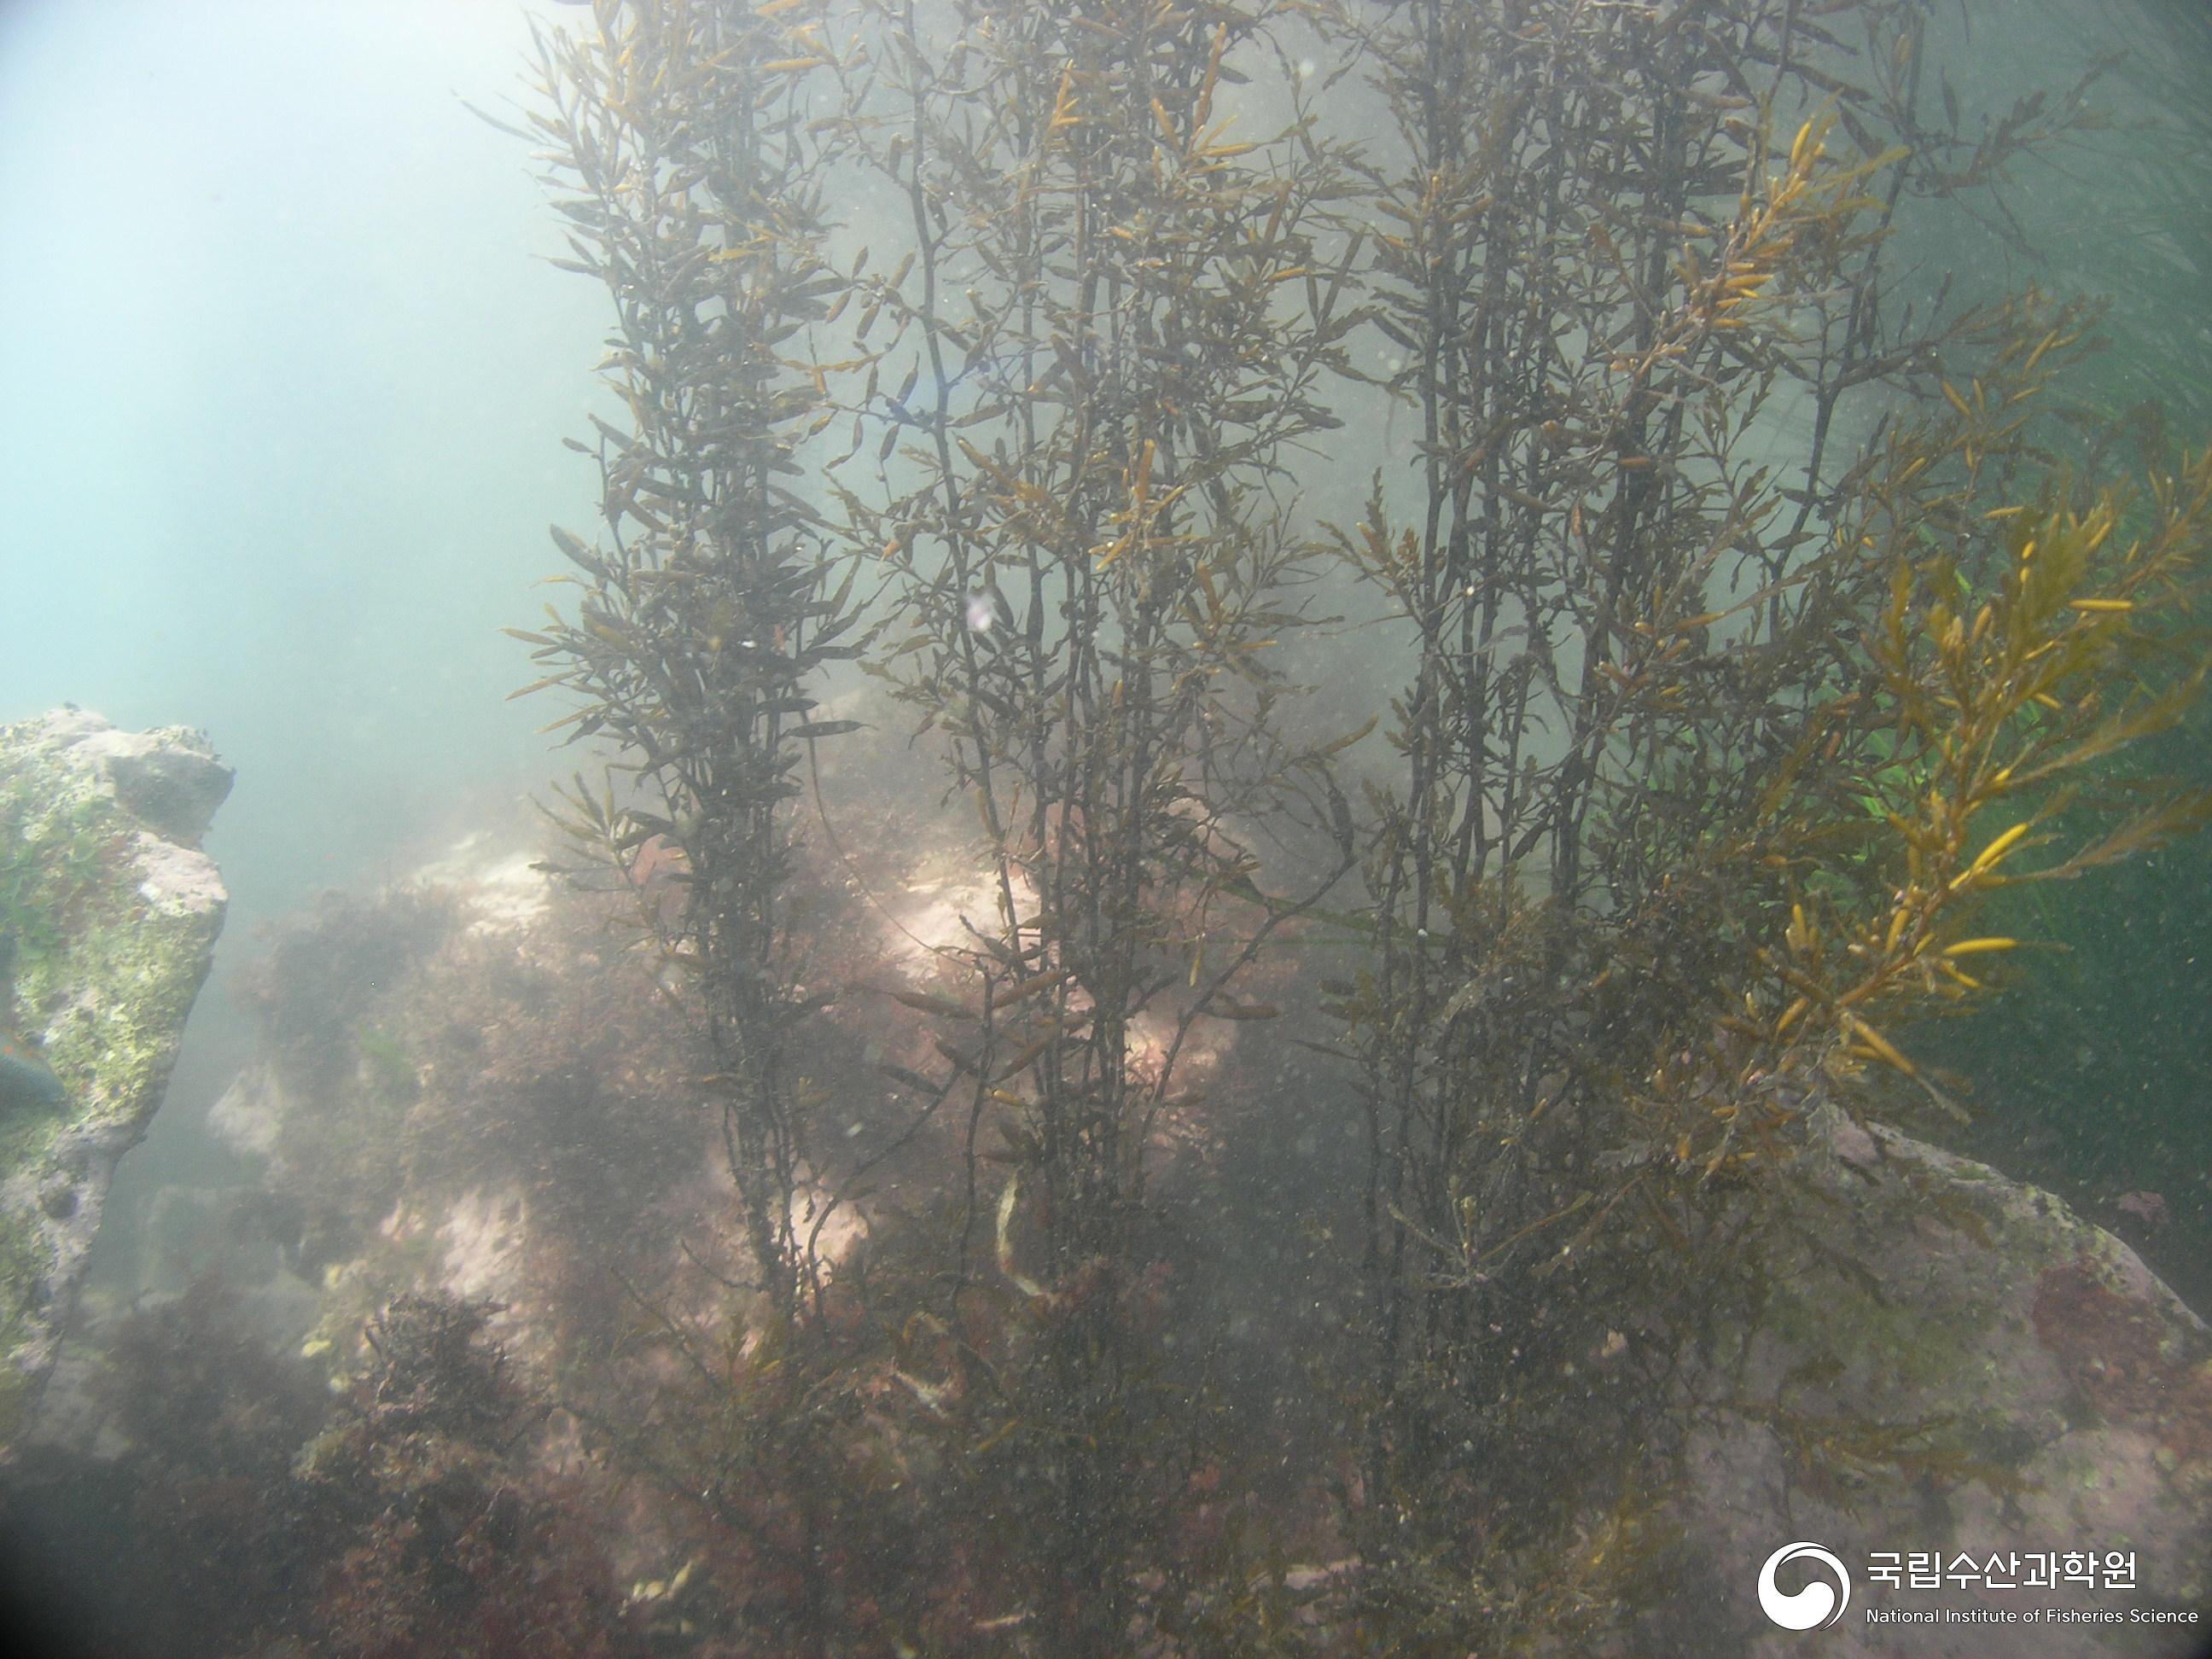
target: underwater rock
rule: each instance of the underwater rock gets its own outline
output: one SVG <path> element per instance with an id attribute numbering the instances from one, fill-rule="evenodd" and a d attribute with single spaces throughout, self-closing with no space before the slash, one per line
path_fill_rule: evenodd
<path id="1" fill-rule="evenodd" d="M 96 714 L 70 707 L 0 728 L 0 927 L 9 968 L 0 978 L 0 1044 L 9 1050 L 11 1082 L 0 1097 L 0 1449 L 17 1443 L 52 1368 L 117 1160 L 143 1138 L 163 1092 L 224 916 L 228 897 L 213 862 L 194 845 L 228 790 L 232 776 L 200 734 L 178 727 L 125 733 Z"/>
<path id="2" fill-rule="evenodd" d="M 519 1371 L 544 1364 L 578 1306 L 575 1276 L 605 1261 L 651 1283 L 679 1255 L 670 1230 L 694 1227 L 722 1198 L 711 1183 L 689 1192 L 718 1149 L 690 1081 L 701 1068 L 666 1021 L 653 981 L 611 950 L 604 905 L 551 881 L 526 843 L 481 830 L 392 884 L 359 896 L 325 895 L 273 931 L 269 959 L 240 976 L 240 996 L 259 1027 L 259 1049 L 210 1113 L 209 1128 L 258 1168 L 255 1188 L 237 1195 L 276 1240 L 282 1274 L 312 1289 L 321 1303 L 307 1344 L 342 1383 L 368 1364 L 363 1322 L 393 1296 L 448 1294 L 492 1307 L 491 1325 Z"/>
<path id="3" fill-rule="evenodd" d="M 698 1086 L 710 1063 L 629 925 L 630 898 L 551 879 L 526 825 L 480 830 L 386 888 L 347 898 L 330 895 L 275 929 L 269 963 L 240 975 L 240 998 L 259 1025 L 259 1049 L 210 1114 L 209 1128 L 256 1166 L 263 1196 L 297 1207 L 294 1230 L 281 1244 L 283 1270 L 324 1299 L 317 1334 L 335 1369 L 358 1364 L 362 1320 L 391 1295 L 438 1292 L 499 1304 L 490 1324 L 520 1374 L 543 1374 L 575 1337 L 635 1317 L 628 1285 L 656 1285 L 703 1331 L 726 1314 L 738 1250 L 720 1118 Z M 842 887 L 816 896 L 842 922 L 808 969 L 825 984 L 853 986 L 836 1036 L 801 1050 L 809 1080 L 838 1104 L 823 1141 L 797 1169 L 791 1224 L 832 1262 L 855 1247 L 871 1225 L 866 1195 L 828 1205 L 901 1121 L 881 1062 L 936 1066 L 933 1018 L 889 993 L 939 988 L 933 963 Z M 917 1142 L 898 1181 L 956 1180 L 962 1121 L 946 1113 L 942 1139 Z M 680 893 L 677 867 L 656 867 L 636 879 Z M 951 908 L 937 922 L 958 930 Z"/>
<path id="4" fill-rule="evenodd" d="M 1696 1423 L 1684 1458 L 1685 1487 L 1667 1507 L 1696 1553 L 1735 1580 L 1747 1653 L 1795 1651 L 1802 1638 L 1765 1626 L 1748 1593 L 1762 1561 L 1783 1545 L 1812 1540 L 1839 1556 L 1853 1575 L 1850 1604 L 1830 1644 L 1852 1655 L 1927 1654 L 1926 1626 L 1869 1624 L 1869 1609 L 1937 1610 L 1936 1617 L 1974 1619 L 2034 1608 L 2200 1607 L 2212 1598 L 2212 1333 L 2124 1244 L 2051 1194 L 1888 1128 L 1853 1125 L 1836 1114 L 1798 1170 L 1804 1200 L 1764 1279 L 1763 1303 L 1733 1346 L 1700 1363 L 1683 1401 Z M 2189 1626 L 2039 1625 L 2008 1628 L 2005 1651 L 2023 1655 L 2185 1652 Z M 2030 1589 L 2028 1557 L 2094 1554 L 2093 1580 Z M 1867 1581 L 1911 1557 L 1941 1557 L 1940 1589 Z M 2125 1589 L 2106 1582 L 2112 1553 L 2126 1558 Z"/>
<path id="5" fill-rule="evenodd" d="M 73 764 L 88 766 L 94 779 L 106 787 L 117 802 L 144 827 L 166 840 L 196 847 L 229 793 L 235 774 L 213 754 L 204 734 L 181 727 L 163 727 L 137 733 L 118 730 L 100 715 L 67 708 L 15 730 L 44 727 L 42 744 L 65 750 Z"/>
<path id="6" fill-rule="evenodd" d="M 251 1066 L 240 1073 L 210 1110 L 206 1123 L 210 1133 L 247 1158 L 266 1160 L 275 1147 L 284 1109 L 280 1085 L 265 1067 Z"/>

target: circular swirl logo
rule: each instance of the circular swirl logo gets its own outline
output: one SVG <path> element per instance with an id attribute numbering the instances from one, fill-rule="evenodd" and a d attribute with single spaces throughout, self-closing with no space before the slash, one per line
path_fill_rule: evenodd
<path id="1" fill-rule="evenodd" d="M 1850 1595 L 1850 1577 L 1840 1559 L 1824 1547 L 1801 1540 L 1775 1550 L 1765 1560 L 1758 1580 L 1758 1595 L 1763 1611 L 1774 1624 L 1788 1630 L 1802 1631 L 1833 1624 L 1841 1618 Z M 1817 1562 L 1834 1577 L 1834 1589 L 1817 1577 L 1793 1593 L 1782 1590 L 1777 1584 L 1778 1568 L 1801 1557 Z"/>

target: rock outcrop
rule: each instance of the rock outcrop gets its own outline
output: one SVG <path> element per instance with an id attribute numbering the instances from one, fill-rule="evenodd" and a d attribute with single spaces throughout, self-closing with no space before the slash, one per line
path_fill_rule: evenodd
<path id="1" fill-rule="evenodd" d="M 2050 1194 L 1891 1130 L 1863 1127 L 1830 1110 L 1798 1170 L 1801 1202 L 1763 1264 L 1764 1295 L 1735 1342 L 1685 1368 L 1680 1407 L 1692 1424 L 1669 1522 L 1718 1582 L 1697 1618 L 1709 1651 L 1796 1652 L 1807 1638 L 1777 1628 L 1759 1613 L 1753 1581 L 1770 1553 L 1801 1540 L 1820 1543 L 1851 1572 L 1850 1598 L 1822 1650 L 1862 1656 L 2176 1654 L 2197 1650 L 2204 1626 L 2181 1621 L 2212 1597 L 2212 1334 L 2126 1246 Z M 1784 1571 L 1784 1591 L 1822 1580 L 1802 1564 Z"/>
<path id="2" fill-rule="evenodd" d="M 197 846 L 233 777 L 200 733 L 177 727 L 125 733 L 96 714 L 67 708 L 0 728 L 0 1449 L 16 1442 L 53 1362 L 118 1158 L 143 1138 L 163 1094 L 191 1009 L 208 971 L 228 899 L 214 863 Z"/>
<path id="3" fill-rule="evenodd" d="M 2045 1190 L 1821 1103 L 1779 1185 L 1713 1197 L 1742 1233 L 1707 1305 L 1702 1291 L 1608 1307 L 1604 1338 L 1537 1388 L 1555 1392 L 1577 1424 L 1604 1421 L 1612 1395 L 1645 1390 L 1661 1431 L 1632 1500 L 1588 1514 L 1588 1537 L 1616 1536 L 1641 1589 L 1589 1653 L 1794 1654 L 1809 1639 L 1836 1655 L 2179 1655 L 2203 1629 L 2177 1621 L 2212 1595 L 2212 1333 L 2122 1243 Z M 269 959 L 239 987 L 260 1029 L 260 1052 L 210 1120 L 259 1170 L 259 1186 L 225 1199 L 236 1243 L 258 1228 L 265 1273 L 297 1288 L 297 1316 L 279 1333 L 339 1399 L 362 1390 L 383 1361 L 368 1336 L 381 1310 L 438 1297 L 475 1310 L 526 1386 L 557 1390 L 567 1414 L 513 1456 L 587 1497 L 597 1541 L 637 1582 L 631 1612 L 672 1595 L 713 1529 L 676 1516 L 608 1448 L 641 1420 L 678 1446 L 699 1420 L 701 1357 L 738 1354 L 745 1264 L 718 1115 L 700 1083 L 713 1065 L 629 930 L 629 896 L 584 893 L 488 836 L 402 884 L 362 897 L 329 893 L 272 933 Z M 891 1195 L 832 1212 L 820 1237 L 828 1259 L 865 1231 L 877 1284 L 893 1283 L 919 1216 L 951 1212 L 963 1176 L 963 1116 L 930 1114 L 905 1081 L 941 1060 L 935 953 L 992 896 L 967 889 L 959 866 L 919 856 L 884 875 L 881 913 L 827 882 L 808 895 L 823 919 L 808 979 L 842 989 L 835 1012 L 793 1051 L 822 1101 L 813 1151 L 833 1189 L 878 1158 Z M 915 1322 L 851 1382 L 850 1466 L 900 1483 L 944 1467 L 933 1449 L 963 1372 Z M 1334 1528 L 1340 1496 L 1317 1484 L 1276 1503 L 1289 1547 L 1280 1587 L 1307 1652 L 1340 1652 L 1354 1641 L 1362 1570 Z M 1756 1595 L 1761 1562 L 1801 1540 L 1830 1550 L 1852 1575 L 1842 1621 L 1812 1639 L 1770 1623 Z M 1242 1086 L 1279 1115 L 1283 1077 L 1240 1048 L 1206 1053 L 1224 1102 Z M 1196 1115 L 1157 1152 L 1157 1171 L 1222 1157 Z M 642 848 L 629 873 L 649 903 L 682 890 L 661 854 Z M 1191 1537 L 1242 1511 L 1212 1499 L 1216 1464 L 1192 1477 Z M 1500 1557 L 1499 1586 L 1540 1583 L 1555 1564 Z M 1607 1488 L 1613 1470 L 1567 1457 L 1552 1474 Z M 1219 1340 L 1208 1304 L 1192 1299 L 1193 1341 Z M 751 1583 L 730 1559 L 691 1583 Z M 1819 1581 L 1802 1562 L 1778 1575 L 1785 1593 Z M 1002 1315 L 1011 1353 L 1036 1315 Z M 1889 1614 L 1935 1615 L 1943 1625 L 1881 1623 Z M 984 1257 L 976 1302 L 997 1284 Z"/>

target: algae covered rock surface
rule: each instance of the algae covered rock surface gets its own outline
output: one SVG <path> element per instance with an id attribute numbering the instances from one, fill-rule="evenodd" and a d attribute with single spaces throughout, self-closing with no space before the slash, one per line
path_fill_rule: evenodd
<path id="1" fill-rule="evenodd" d="M 51 1368 L 118 1159 L 142 1139 L 160 1102 L 226 914 L 227 896 L 213 861 L 196 845 L 232 781 L 202 734 L 178 727 L 125 733 L 96 714 L 68 707 L 0 728 L 0 1449 L 15 1443 Z"/>

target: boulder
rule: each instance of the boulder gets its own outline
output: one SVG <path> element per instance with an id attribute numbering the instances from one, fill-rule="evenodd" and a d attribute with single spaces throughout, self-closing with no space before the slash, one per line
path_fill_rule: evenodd
<path id="1" fill-rule="evenodd" d="M 232 781 L 201 733 L 174 727 L 124 733 L 94 714 L 69 707 L 0 728 L 0 1449 L 16 1444 L 52 1368 L 118 1159 L 143 1137 L 161 1097 L 223 921 L 228 897 L 213 862 L 196 846 Z"/>
<path id="2" fill-rule="evenodd" d="M 2197 1650 L 2205 1626 L 2184 1620 L 2212 1601 L 2212 1332 L 2121 1242 L 2045 1192 L 1893 1130 L 1860 1124 L 1825 1108 L 1794 1201 L 1762 1267 L 1763 1294 L 1735 1339 L 1686 1370 L 1679 1407 L 1691 1422 L 1683 1484 L 1667 1518 L 1715 1576 L 1731 1637 L 1709 1650 L 1796 1653 L 1808 1639 L 1761 1616 L 1754 1582 L 1771 1553 L 1802 1540 L 1826 1547 L 1850 1573 L 1850 1599 L 1821 1650 L 1861 1656 L 2175 1654 Z M 1802 1561 L 1777 1575 L 1784 1593 L 1832 1578 Z M 1707 1602 L 1696 1616 L 1708 1639 L 1719 1609 Z"/>

